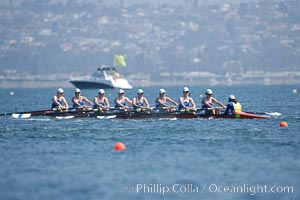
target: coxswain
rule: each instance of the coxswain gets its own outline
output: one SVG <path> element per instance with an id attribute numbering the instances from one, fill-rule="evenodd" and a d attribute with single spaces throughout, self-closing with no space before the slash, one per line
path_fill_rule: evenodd
<path id="1" fill-rule="evenodd" d="M 146 97 L 144 97 L 144 91 L 142 89 L 138 89 L 137 95 L 138 96 L 133 98 L 132 103 L 134 111 L 140 112 L 141 111 L 149 110 L 150 108 L 150 106 Z"/>
<path id="2" fill-rule="evenodd" d="M 110 106 L 109 101 L 107 97 L 105 97 L 105 91 L 103 89 L 99 89 L 98 94 L 98 96 L 95 96 L 94 99 L 94 104 L 93 109 L 98 109 L 98 111 L 105 111 L 107 112 L 109 110 Z"/>
<path id="3" fill-rule="evenodd" d="M 115 104 L 115 108 L 122 109 L 126 110 L 130 108 L 125 104 L 127 103 L 131 105 L 132 105 L 132 101 L 129 98 L 125 97 L 125 93 L 123 89 L 120 89 L 118 92 L 118 96 L 119 97 L 115 98 L 114 102 Z"/>
<path id="4" fill-rule="evenodd" d="M 242 112 L 242 106 L 236 99 L 234 95 L 230 95 L 228 99 L 229 103 L 227 105 L 226 109 L 224 113 L 224 115 L 233 114 L 238 114 Z"/>
<path id="5" fill-rule="evenodd" d="M 190 92 L 188 87 L 184 87 L 183 90 L 183 96 L 179 98 L 179 103 L 178 110 L 181 112 L 191 111 L 195 111 L 196 109 L 196 104 L 195 104 L 193 99 L 190 96 Z"/>
<path id="6" fill-rule="evenodd" d="M 81 92 L 79 88 L 76 88 L 75 91 L 75 95 L 76 96 L 72 97 L 73 108 L 87 109 L 88 108 L 92 106 L 92 102 L 87 98 L 86 97 L 81 95 Z M 90 106 L 84 106 L 84 102 L 88 104 Z"/>
<path id="7" fill-rule="evenodd" d="M 226 107 L 219 101 L 215 98 L 213 97 L 213 93 L 211 89 L 207 89 L 205 93 L 206 96 L 202 99 L 201 104 L 202 102 L 202 109 L 205 110 L 205 114 L 220 114 L 220 109 L 215 107 L 214 104 L 216 104 L 220 106 L 225 109 Z"/>
<path id="8" fill-rule="evenodd" d="M 178 104 L 172 99 L 166 96 L 166 92 L 165 89 L 160 89 L 159 93 L 159 97 L 157 97 L 155 101 L 156 107 L 156 108 L 161 109 L 168 109 L 170 111 L 174 110 L 173 109 L 178 107 Z M 170 103 L 174 105 L 172 106 L 168 105 L 168 103 Z"/>
<path id="9" fill-rule="evenodd" d="M 64 91 L 62 88 L 59 88 L 56 95 L 52 97 L 52 103 L 51 110 L 66 110 L 70 107 L 69 106 L 65 98 L 63 97 Z"/>

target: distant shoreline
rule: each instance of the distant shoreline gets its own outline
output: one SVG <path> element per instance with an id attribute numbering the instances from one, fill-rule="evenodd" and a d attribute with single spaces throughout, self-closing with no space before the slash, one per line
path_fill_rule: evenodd
<path id="1" fill-rule="evenodd" d="M 202 81 L 194 82 L 196 81 L 191 82 L 187 81 L 173 81 L 169 80 L 165 81 L 150 81 L 144 82 L 141 84 L 137 82 L 132 82 L 132 84 L 134 88 L 138 87 L 161 86 L 180 86 L 184 85 L 191 86 L 198 86 L 207 85 L 218 86 L 223 85 L 221 86 L 242 85 L 289 85 L 300 84 L 300 80 L 292 79 L 294 80 L 279 80 L 263 82 L 264 81 L 258 81 L 236 82 L 231 82 L 225 81 L 215 82 L 217 81 L 211 82 Z M 21 81 L 23 80 L 15 81 L 7 81 L 4 80 L 0 81 L 0 88 L 4 89 L 15 88 L 42 88 L 57 87 L 70 88 L 74 88 L 74 87 L 70 82 L 66 81 L 25 81 L 27 80 Z"/>

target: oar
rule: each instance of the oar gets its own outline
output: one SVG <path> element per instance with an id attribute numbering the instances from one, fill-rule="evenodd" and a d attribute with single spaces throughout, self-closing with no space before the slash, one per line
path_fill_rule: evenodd
<path id="1" fill-rule="evenodd" d="M 118 117 L 115 115 L 101 115 L 103 116 L 98 115 L 97 118 L 100 119 L 112 119 Z"/>
<path id="2" fill-rule="evenodd" d="M 70 107 L 72 108 L 64 109 L 56 109 L 48 110 L 50 111 L 44 114 L 46 114 L 50 113 L 50 115 L 53 114 L 58 114 L 62 113 L 60 114 L 69 113 L 73 113 L 88 112 L 93 112 L 93 109 L 90 107 L 84 107 L 86 108 L 80 107 L 82 108 L 78 107 Z"/>
<path id="3" fill-rule="evenodd" d="M 153 107 L 149 109 L 156 111 L 173 112 L 176 112 L 177 110 L 177 106 L 170 106 L 168 107 Z"/>
<path id="4" fill-rule="evenodd" d="M 66 109 L 69 110 L 77 110 L 90 111 L 94 109 L 90 106 L 83 106 L 81 107 L 73 107 Z"/>
<path id="5" fill-rule="evenodd" d="M 12 117 L 18 119 L 23 119 L 30 118 L 31 117 L 31 113 L 17 114 L 19 113 L 14 113 L 13 112 Z"/>
<path id="6" fill-rule="evenodd" d="M 129 107 L 125 108 L 120 107 L 120 108 L 111 107 L 110 106 L 109 111 L 113 111 L 128 112 L 133 111 L 133 107 Z"/>
<path id="7" fill-rule="evenodd" d="M 273 117 L 278 117 L 282 115 L 281 113 L 277 112 L 253 112 L 243 111 L 243 112 L 251 114 L 266 115 Z"/>
<path id="8" fill-rule="evenodd" d="M 1 113 L 0 116 L 6 116 L 10 115 L 14 118 L 21 119 L 29 118 L 33 115 L 42 115 L 46 112 L 47 112 L 51 111 L 48 109 L 46 110 L 44 110 L 30 111 L 16 112 L 12 113 Z"/>
<path id="9" fill-rule="evenodd" d="M 274 112 L 268 113 L 270 112 L 265 112 L 265 114 L 273 117 L 278 117 L 282 115 L 282 114 L 278 112 Z"/>
<path id="10" fill-rule="evenodd" d="M 33 114 L 39 114 L 39 113 L 43 114 L 45 112 L 50 111 L 50 109 L 45 109 L 47 110 L 41 110 L 33 111 L 29 111 L 15 112 L 5 113 L 1 113 L 0 116 L 5 116 L 15 114 L 30 114 L 28 113 Z"/>
<path id="11" fill-rule="evenodd" d="M 58 112 L 55 110 L 46 109 L 46 110 L 29 111 L 16 112 L 12 113 L 1 113 L 0 116 L 7 116 L 11 115 L 13 118 L 22 119 L 28 118 L 32 116 L 43 115 L 52 111 L 54 112 Z M 80 109 L 79 112 L 84 112 L 89 111 L 87 110 L 83 110 L 81 111 L 81 108 L 69 108 L 69 110 L 72 109 L 72 110 L 76 109 L 78 113 L 78 109 Z M 72 113 L 76 111 L 69 111 L 67 110 L 67 109 L 63 109 L 64 113 L 66 113 L 70 112 Z"/>
<path id="12" fill-rule="evenodd" d="M 0 113 L 0 116 L 5 116 L 15 114 L 13 113 Z"/>
<path id="13" fill-rule="evenodd" d="M 222 110 L 225 108 L 221 107 L 217 107 L 209 108 L 211 107 L 207 108 L 196 108 L 196 111 L 200 112 L 198 111 L 212 110 L 217 109 Z"/>
<path id="14" fill-rule="evenodd" d="M 87 110 L 85 110 L 81 108 L 70 108 L 69 110 L 62 112 L 52 112 L 48 114 L 54 116 L 58 119 L 70 119 L 76 117 L 80 117 L 80 115 L 78 116 L 75 115 L 77 114 L 83 113 L 94 114 L 94 113 L 97 114 L 99 112 L 98 109 L 93 109 L 91 108 Z M 103 115 L 96 116 L 98 117 L 96 118 L 103 119 L 111 119 L 116 117 L 116 115 L 110 115 L 109 113 L 105 112 L 103 112 Z M 119 113 L 123 112 L 127 112 L 129 111 L 124 111 L 124 109 L 114 109 L 120 111 Z M 66 116 L 61 116 L 65 114 L 70 114 Z M 100 113 L 102 113 L 101 110 Z M 57 115 L 59 116 L 56 116 Z"/>
<path id="15" fill-rule="evenodd" d="M 52 116 L 58 119 L 70 119 L 78 116 L 76 114 L 80 115 L 80 113 L 91 113 L 95 112 L 91 109 L 87 110 L 83 110 L 80 108 L 70 108 L 69 110 L 65 110 L 60 112 L 61 111 L 53 111 L 53 110 L 50 112 L 43 114 L 46 116 Z"/>
<path id="16" fill-rule="evenodd" d="M 44 109 L 44 110 L 28 111 L 16 112 L 4 113 L 0 113 L 0 116 L 6 116 L 15 114 L 14 116 L 18 116 L 16 114 L 24 114 L 39 115 L 44 115 L 44 113 L 52 111 L 57 111 L 59 110 Z M 69 108 L 69 110 L 72 109 L 81 109 L 79 108 Z M 67 111 L 67 109 L 62 109 L 62 111 Z"/>
<path id="17" fill-rule="evenodd" d="M 59 120 L 67 119 L 71 119 L 76 117 L 73 115 L 71 116 L 56 116 L 56 119 L 61 119 Z"/>

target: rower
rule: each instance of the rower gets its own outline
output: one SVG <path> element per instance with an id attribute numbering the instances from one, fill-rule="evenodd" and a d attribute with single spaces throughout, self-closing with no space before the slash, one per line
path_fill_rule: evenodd
<path id="1" fill-rule="evenodd" d="M 118 93 L 118 97 L 117 98 L 116 97 L 114 101 L 115 105 L 115 108 L 122 109 L 126 110 L 130 108 L 127 106 L 126 105 L 127 102 L 128 104 L 132 105 L 132 101 L 129 98 L 125 97 L 125 93 L 123 89 L 120 89 Z"/>
<path id="2" fill-rule="evenodd" d="M 143 94 L 144 96 L 144 91 L 142 89 L 138 89 L 137 95 L 138 96 L 133 98 L 132 103 L 134 111 L 141 112 L 139 111 L 149 110 L 150 108 L 147 98 L 144 97 Z"/>
<path id="3" fill-rule="evenodd" d="M 206 97 L 203 98 L 201 102 L 202 104 L 202 109 L 205 110 L 205 114 L 220 114 L 220 110 L 213 105 L 216 104 L 222 107 L 222 108 L 226 108 L 225 107 L 221 102 L 216 99 L 217 98 L 212 97 L 213 95 L 213 93 L 211 89 L 207 89 L 205 93 Z"/>
<path id="4" fill-rule="evenodd" d="M 99 112 L 103 111 L 107 112 L 108 111 L 110 106 L 109 103 L 108 99 L 109 98 L 105 97 L 105 91 L 103 89 L 99 89 L 98 94 L 98 96 L 95 96 L 94 99 L 94 104 L 93 109 L 98 109 Z"/>
<path id="5" fill-rule="evenodd" d="M 196 104 L 195 104 L 193 99 L 190 96 L 190 92 L 188 87 L 184 87 L 183 90 L 183 97 L 180 97 L 179 99 L 179 103 L 178 110 L 181 112 L 191 111 L 195 111 L 196 109 Z M 191 108 L 190 106 L 191 103 Z"/>
<path id="6" fill-rule="evenodd" d="M 155 101 L 156 104 L 156 108 L 160 109 L 164 109 L 173 110 L 171 109 L 178 106 L 178 105 L 174 100 L 166 96 L 166 92 L 165 89 L 160 89 L 159 93 L 159 97 L 157 97 Z M 168 102 L 174 105 L 175 106 L 170 106 L 167 104 Z"/>
<path id="7" fill-rule="evenodd" d="M 65 98 L 63 97 L 64 91 L 62 88 L 59 88 L 56 95 L 52 97 L 52 103 L 53 101 L 51 108 L 51 110 L 65 110 L 69 108 L 69 106 Z"/>
<path id="8" fill-rule="evenodd" d="M 84 107 L 84 102 L 90 105 L 88 106 L 90 107 L 92 106 L 92 102 L 86 98 L 87 97 L 81 95 L 81 90 L 78 88 L 76 88 L 75 91 L 75 95 L 76 96 L 72 97 L 73 108 L 76 108 L 85 109 L 89 107 L 85 106 Z"/>
<path id="9" fill-rule="evenodd" d="M 228 99 L 229 103 L 227 105 L 226 109 L 224 113 L 224 115 L 237 114 L 241 113 L 242 112 L 242 108 L 241 104 L 237 101 L 234 95 L 230 95 Z"/>

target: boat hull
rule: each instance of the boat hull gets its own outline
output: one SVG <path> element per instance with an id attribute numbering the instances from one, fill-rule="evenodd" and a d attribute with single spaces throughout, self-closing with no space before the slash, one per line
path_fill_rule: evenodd
<path id="1" fill-rule="evenodd" d="M 102 66 L 98 68 L 96 72 L 90 76 L 83 76 L 71 77 L 70 81 L 75 87 L 83 89 L 105 88 L 115 88 L 128 89 L 132 89 L 132 87 L 129 83 L 115 68 Z"/>
<path id="2" fill-rule="evenodd" d="M 86 89 L 97 89 L 101 88 L 106 89 L 113 88 L 115 87 L 108 83 L 99 82 L 85 81 L 74 80 L 69 81 L 77 88 Z"/>
<path id="3" fill-rule="evenodd" d="M 224 119 L 266 119 L 270 117 L 266 115 L 259 115 L 247 113 L 243 113 L 231 115 L 222 115 L 224 114 L 216 115 L 209 115 L 190 112 L 191 113 L 171 112 L 142 112 L 126 111 L 122 111 L 105 113 L 101 112 L 83 111 L 77 112 L 79 111 L 74 111 L 76 112 L 48 112 L 43 114 L 43 115 L 50 116 L 64 116 L 85 117 L 110 116 L 112 115 L 119 119 L 142 119 L 169 118 L 188 119 L 199 118 L 203 118 Z"/>

